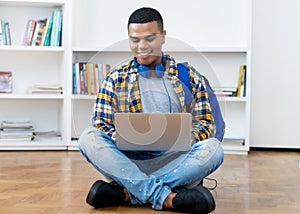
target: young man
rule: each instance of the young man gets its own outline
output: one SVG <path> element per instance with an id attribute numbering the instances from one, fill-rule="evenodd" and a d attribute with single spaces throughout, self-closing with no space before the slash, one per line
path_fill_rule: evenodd
<path id="1" fill-rule="evenodd" d="M 165 209 L 171 209 L 178 212 L 201 213 L 209 213 L 215 209 L 214 199 L 209 190 L 200 185 L 189 188 L 187 186 L 202 179 L 217 169 L 223 161 L 224 153 L 219 141 L 214 136 L 215 128 L 205 83 L 203 78 L 192 66 L 188 65 L 193 90 L 193 101 L 191 105 L 193 118 L 192 134 L 193 138 L 192 146 L 188 152 L 175 155 L 171 152 L 120 151 L 115 144 L 116 134 L 114 123 L 114 112 L 129 112 L 133 113 L 146 112 L 185 112 L 184 101 L 184 93 L 178 76 L 177 63 L 171 56 L 162 54 L 162 47 L 165 42 L 166 33 L 161 15 L 157 10 L 150 8 L 140 8 L 132 13 L 128 22 L 128 32 L 130 48 L 134 58 L 128 63 L 110 72 L 104 81 L 97 97 L 93 118 L 93 127 L 86 129 L 79 139 L 79 148 L 81 152 L 94 167 L 105 176 L 113 180 L 109 183 L 99 180 L 94 183 L 87 196 L 87 203 L 97 208 L 109 206 L 118 206 L 128 203 L 135 205 L 149 204 L 154 209 L 160 210 Z M 151 166 L 148 161 L 152 162 L 155 169 L 149 170 Z"/>

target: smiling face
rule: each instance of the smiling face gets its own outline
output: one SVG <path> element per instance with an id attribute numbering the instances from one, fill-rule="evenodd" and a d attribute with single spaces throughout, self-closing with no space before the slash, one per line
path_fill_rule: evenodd
<path id="1" fill-rule="evenodd" d="M 154 70 L 155 65 L 161 62 L 162 50 L 162 46 L 165 41 L 166 31 L 160 32 L 157 21 L 151 21 L 153 22 L 141 23 L 133 23 L 129 24 L 128 29 L 129 42 L 131 51 L 136 58 L 139 64 L 147 65 L 150 69 Z"/>

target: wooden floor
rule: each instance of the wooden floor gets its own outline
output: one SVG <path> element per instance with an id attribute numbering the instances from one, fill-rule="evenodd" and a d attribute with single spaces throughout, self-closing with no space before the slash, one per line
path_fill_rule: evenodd
<path id="1" fill-rule="evenodd" d="M 0 152 L 0 213 L 8 214 L 12 213 L 31 214 L 39 213 L 43 214 L 48 213 L 72 214 L 79 213 L 97 213 L 106 214 L 110 213 L 151 214 L 169 214 L 172 212 L 166 211 L 155 211 L 147 207 L 117 207 L 95 210 L 85 203 L 85 198 L 88 191 L 93 182 L 100 177 L 91 165 L 77 152 L 53 151 L 55 152 Z M 213 213 L 220 214 L 281 214 L 285 213 L 292 214 L 300 214 L 300 171 L 299 167 L 300 157 L 300 152 L 287 152 L 251 151 L 248 156 L 230 155 L 226 155 L 224 163 L 218 171 L 214 173 L 211 177 L 218 179 L 219 184 L 217 188 L 213 193 L 215 197 L 217 207 Z M 205 180 L 204 185 L 209 186 L 209 182 Z"/>

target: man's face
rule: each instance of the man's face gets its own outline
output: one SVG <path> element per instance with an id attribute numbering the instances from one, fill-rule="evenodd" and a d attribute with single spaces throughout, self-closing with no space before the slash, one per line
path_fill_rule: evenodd
<path id="1" fill-rule="evenodd" d="M 161 63 L 162 45 L 164 45 L 166 32 L 164 30 L 161 34 L 156 21 L 151 22 L 140 24 L 134 23 L 130 24 L 128 29 L 129 41 L 131 51 L 136 58 L 139 64 L 143 64 L 149 66 L 153 70 L 156 63 Z"/>

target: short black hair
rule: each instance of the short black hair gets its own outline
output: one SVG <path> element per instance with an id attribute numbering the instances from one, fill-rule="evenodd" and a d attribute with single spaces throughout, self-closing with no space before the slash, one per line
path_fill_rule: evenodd
<path id="1" fill-rule="evenodd" d="M 161 33 L 162 33 L 164 29 L 163 20 L 161 14 L 155 9 L 148 7 L 142 7 L 142 8 L 135 10 L 130 16 L 128 22 L 127 29 L 129 29 L 129 25 L 132 23 L 146 23 L 154 21 L 157 21 L 158 27 Z"/>

